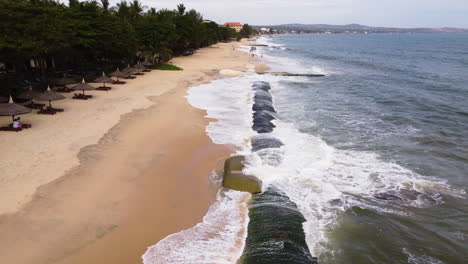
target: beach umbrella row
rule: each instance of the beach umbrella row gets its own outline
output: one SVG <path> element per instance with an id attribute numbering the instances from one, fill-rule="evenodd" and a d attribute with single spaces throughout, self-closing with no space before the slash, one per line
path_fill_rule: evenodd
<path id="1" fill-rule="evenodd" d="M 18 98 L 26 100 L 30 100 L 45 101 L 49 103 L 47 110 L 42 110 L 38 113 L 45 112 L 51 114 L 52 111 L 54 115 L 58 111 L 63 111 L 63 109 L 53 109 L 51 102 L 65 99 L 66 97 L 52 90 L 48 87 L 46 91 L 42 93 L 32 90 L 32 86 L 26 91 L 19 95 Z M 5 103 L 0 103 L 0 116 L 11 116 L 14 123 L 15 120 L 15 116 L 23 114 L 30 113 L 33 109 L 13 102 L 11 97 L 6 98 L 0 97 L 0 102 L 7 102 Z M 143 64 L 138 63 L 133 68 L 129 65 L 121 72 L 118 67 L 110 76 L 117 78 L 117 83 L 125 83 L 119 81 L 119 78 L 124 78 L 134 73 L 136 68 L 137 71 L 146 69 Z M 84 94 L 86 90 L 95 90 L 96 88 L 86 83 L 83 77 L 81 84 L 80 83 L 70 88 L 73 90 L 82 91 L 82 94 L 77 94 L 72 98 L 79 99 L 87 99 L 92 96 Z M 69 78 L 65 76 L 51 81 L 56 85 L 64 86 L 76 83 L 75 79 Z M 94 80 L 97 83 L 103 83 L 103 88 L 108 88 L 104 85 L 107 83 L 115 83 L 115 81 L 107 76 L 103 71 L 103 75 Z M 144 64 L 151 65 L 149 62 L 144 62 Z M 8 102 L 12 100 L 12 103 Z M 33 102 L 31 105 L 35 105 Z M 11 129 L 7 127 L 6 129 Z"/>

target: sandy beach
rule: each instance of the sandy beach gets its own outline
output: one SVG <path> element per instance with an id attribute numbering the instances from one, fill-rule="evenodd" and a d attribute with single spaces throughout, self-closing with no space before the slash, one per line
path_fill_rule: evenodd
<path id="1" fill-rule="evenodd" d="M 254 63 L 249 55 L 231 48 L 233 44 L 219 44 L 199 50 L 192 56 L 172 59 L 171 63 L 183 68 L 183 71 L 153 71 L 123 85 L 115 85 L 111 91 L 90 91 L 94 98 L 87 101 L 69 99 L 55 102 L 54 106 L 64 108 L 66 112 L 51 116 L 38 115 L 34 112 L 21 117 L 23 122 L 32 124 L 33 128 L 17 133 L 2 133 L 0 137 L 1 150 L 0 157 L 0 263 L 139 263 L 146 248 L 168 235 L 190 227 L 199 222 L 214 199 L 217 188 L 209 180 L 209 175 L 232 151 L 231 147 L 213 144 L 205 133 L 205 127 L 210 120 L 204 118 L 205 113 L 190 106 L 184 97 L 188 87 L 207 82 L 219 76 L 218 71 L 225 69 L 247 71 L 247 65 Z M 6 124 L 11 120 L 7 117 L 0 117 L 0 123 Z"/>

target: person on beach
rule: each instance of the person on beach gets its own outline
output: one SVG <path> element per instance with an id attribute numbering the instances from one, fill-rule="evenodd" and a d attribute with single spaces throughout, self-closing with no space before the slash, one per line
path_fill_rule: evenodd
<path id="1" fill-rule="evenodd" d="M 18 129 L 22 127 L 22 125 L 20 121 L 20 117 L 19 117 L 13 120 L 13 128 Z"/>

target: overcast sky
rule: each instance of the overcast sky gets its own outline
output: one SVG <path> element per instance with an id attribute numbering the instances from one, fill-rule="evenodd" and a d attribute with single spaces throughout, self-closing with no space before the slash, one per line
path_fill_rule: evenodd
<path id="1" fill-rule="evenodd" d="M 247 23 L 255 25 L 295 23 L 318 24 L 345 24 L 356 23 L 374 26 L 419 27 L 459 27 L 468 28 L 468 0 L 184 0 L 140 0 L 144 5 L 149 7 L 174 9 L 178 3 L 184 3 L 188 9 L 193 8 L 202 13 L 205 18 L 221 23 L 228 21 Z M 113 5 L 121 0 L 110 0 Z"/>

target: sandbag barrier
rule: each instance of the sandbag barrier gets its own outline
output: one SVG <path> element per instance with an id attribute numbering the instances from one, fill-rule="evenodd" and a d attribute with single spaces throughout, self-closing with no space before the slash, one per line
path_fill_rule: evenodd
<path id="1" fill-rule="evenodd" d="M 264 192 L 253 195 L 249 210 L 249 217 L 248 232 L 243 253 L 238 263 L 247 264 L 318 264 L 317 258 L 312 257 L 306 242 L 302 224 L 306 221 L 296 204 L 290 200 L 288 196 L 274 187 L 270 187 Z M 253 124 L 252 129 L 259 134 L 251 138 L 252 152 L 257 152 L 265 163 L 272 165 L 278 164 L 281 159 L 274 149 L 278 149 L 285 144 L 270 134 L 276 127 L 272 121 L 278 119 L 270 92 L 271 88 L 270 84 L 266 82 L 254 82 L 252 86 L 254 91 L 253 118 Z"/>
<path id="2" fill-rule="evenodd" d="M 296 204 L 289 199 L 286 195 L 279 190 L 273 187 L 269 187 L 265 192 L 253 195 L 251 204 L 249 207 L 249 217 L 248 232 L 243 253 L 238 263 L 247 264 L 318 264 L 317 258 L 311 255 L 305 239 L 302 224 L 306 221 L 302 214 L 298 211 Z"/>

